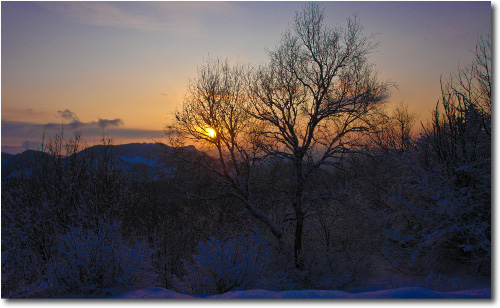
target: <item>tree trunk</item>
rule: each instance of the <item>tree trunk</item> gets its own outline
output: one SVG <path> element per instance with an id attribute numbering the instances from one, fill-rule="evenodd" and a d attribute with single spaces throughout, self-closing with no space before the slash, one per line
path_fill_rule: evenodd
<path id="1" fill-rule="evenodd" d="M 296 225 L 295 234 L 294 249 L 294 253 L 295 267 L 298 269 L 302 269 L 304 265 L 303 263 L 302 256 L 302 238 L 303 228 L 304 216 L 301 211 L 300 212 L 296 212 Z"/>
<path id="2" fill-rule="evenodd" d="M 296 185 L 295 194 L 293 202 L 293 207 L 295 212 L 296 220 L 296 224 L 294 246 L 294 255 L 295 267 L 298 269 L 302 269 L 304 264 L 302 258 L 302 239 L 304 219 L 304 214 L 302 210 L 302 202 L 304 190 L 304 178 L 302 170 L 302 160 L 303 156 L 301 152 L 296 159 L 295 166 L 295 173 Z"/>

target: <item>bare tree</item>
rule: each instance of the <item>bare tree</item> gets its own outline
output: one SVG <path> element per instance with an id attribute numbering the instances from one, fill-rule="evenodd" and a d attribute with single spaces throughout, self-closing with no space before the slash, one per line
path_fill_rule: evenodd
<path id="1" fill-rule="evenodd" d="M 278 46 L 269 53 L 270 65 L 252 69 L 239 65 L 231 66 L 228 61 L 208 60 L 198 71 L 197 79 L 190 81 L 187 95 L 181 110 L 176 115 L 174 123 L 169 129 L 176 137 L 176 145 L 184 145 L 185 141 L 178 143 L 179 138 L 189 139 L 191 143 L 211 145 L 217 159 L 212 161 L 197 157 L 192 162 L 201 165 L 215 175 L 225 194 L 233 195 L 241 201 L 252 215 L 264 223 L 280 242 L 283 235 L 280 226 L 254 204 L 255 190 L 252 179 L 259 162 L 268 158 L 278 158 L 290 163 L 291 179 L 286 186 L 272 185 L 273 189 L 286 198 L 295 220 L 294 245 L 295 267 L 302 268 L 303 262 L 301 257 L 304 222 L 307 212 L 316 201 L 327 196 L 311 193 L 314 172 L 323 166 L 339 166 L 343 156 L 349 153 L 359 153 L 361 140 L 358 135 L 367 131 L 370 124 L 368 118 L 373 109 L 384 102 L 388 94 L 389 82 L 380 82 L 368 57 L 376 46 L 372 41 L 373 36 L 365 36 L 357 18 L 347 20 L 347 28 L 330 28 L 325 24 L 324 13 L 317 3 L 305 4 L 302 11 L 296 14 L 294 28 L 284 34 Z M 218 196 L 200 196 L 206 199 Z"/>
<path id="2" fill-rule="evenodd" d="M 275 49 L 269 52 L 271 62 L 268 66 L 260 68 L 254 72 L 250 87 L 250 106 L 249 113 L 264 124 L 264 130 L 259 133 L 258 144 L 267 155 L 285 158 L 292 163 L 294 172 L 291 202 L 295 217 L 294 255 L 296 268 L 301 268 L 302 235 L 306 214 L 311 205 L 311 196 L 305 190 L 305 185 L 309 181 L 314 170 L 327 165 L 338 166 L 344 154 L 356 152 L 360 140 L 355 135 L 366 131 L 369 126 L 367 119 L 373 108 L 382 103 L 388 95 L 389 82 L 380 82 L 368 57 L 377 45 L 371 42 L 373 36 L 365 36 L 357 18 L 348 19 L 346 28 L 331 28 L 326 25 L 324 12 L 317 3 L 308 3 L 296 14 L 293 28 L 283 35 L 281 41 Z"/>
<path id="3" fill-rule="evenodd" d="M 409 147 L 409 142 L 411 138 L 411 130 L 415 123 L 417 118 L 417 114 L 408 110 L 408 105 L 402 104 L 395 108 L 393 114 L 393 118 L 395 122 L 396 126 L 396 132 L 399 140 L 399 144 L 398 148 L 403 151 L 407 151 Z"/>
<path id="4" fill-rule="evenodd" d="M 252 175 L 252 167 L 259 162 L 259 150 L 253 141 L 258 125 L 253 117 L 247 113 L 248 97 L 246 93 L 246 76 L 247 68 L 241 64 L 231 65 L 228 60 L 208 59 L 204 65 L 199 68 L 197 78 L 189 82 L 188 90 L 181 110 L 176 112 L 174 125 L 168 128 L 172 143 L 178 146 L 188 143 L 203 146 L 208 146 L 208 150 L 216 157 L 215 161 L 202 154 L 193 156 L 181 155 L 185 159 L 209 171 L 217 181 L 220 188 L 217 193 L 211 193 L 196 196 L 202 199 L 215 199 L 229 194 L 239 200 L 250 214 L 265 224 L 279 241 L 282 237 L 282 232 L 276 223 L 255 205 L 251 196 L 254 192 L 251 179 Z"/>
<path id="5" fill-rule="evenodd" d="M 389 115 L 384 108 L 380 108 L 380 111 L 375 114 L 372 121 L 372 130 L 370 134 L 372 141 L 371 145 L 375 151 L 393 152 L 396 149 L 398 152 L 408 151 L 412 140 L 412 131 L 417 119 L 417 115 L 415 112 L 408 110 L 408 106 L 403 103 L 393 108 L 392 115 Z"/>

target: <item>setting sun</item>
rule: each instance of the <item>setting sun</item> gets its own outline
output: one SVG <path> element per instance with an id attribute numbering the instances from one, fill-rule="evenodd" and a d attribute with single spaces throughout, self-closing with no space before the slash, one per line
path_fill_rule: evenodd
<path id="1" fill-rule="evenodd" d="M 214 129 L 210 128 L 209 128 L 207 129 L 206 130 L 208 135 L 212 138 L 214 138 L 216 135 L 216 133 Z"/>

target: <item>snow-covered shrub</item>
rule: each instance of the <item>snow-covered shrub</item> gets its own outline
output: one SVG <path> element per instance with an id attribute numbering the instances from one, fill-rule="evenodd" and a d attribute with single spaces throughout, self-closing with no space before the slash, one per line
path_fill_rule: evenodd
<path id="1" fill-rule="evenodd" d="M 35 206 L 27 205 L 29 198 L 20 198 L 10 193 L 15 190 L 8 191 L 4 190 L 6 185 L 2 184 L 2 231 L 1 235 L 2 245 L 2 263 L 2 298 L 18 298 L 35 296 L 46 288 L 43 277 L 43 269 L 46 259 L 46 252 L 49 252 L 52 242 L 50 238 L 50 233 L 42 232 L 44 225 Z"/>
<path id="2" fill-rule="evenodd" d="M 124 241 L 119 232 L 119 224 L 108 224 L 102 221 L 98 229 L 72 228 L 69 232 L 58 237 L 57 253 L 47 264 L 46 274 L 49 287 L 46 291 L 51 296 L 106 296 L 133 289 L 151 286 L 156 278 L 152 271 L 150 261 L 151 251 L 141 243 L 130 245 Z"/>
<path id="3" fill-rule="evenodd" d="M 426 127 L 420 139 L 415 142 L 411 151 L 393 161 L 400 161 L 399 174 L 393 180 L 386 202 L 391 210 L 386 217 L 386 241 L 385 252 L 393 265 L 413 270 L 422 269 L 431 272 L 450 273 L 460 271 L 467 271 L 489 277 L 491 269 L 491 41 L 489 35 L 486 39 L 480 38 L 477 43 L 475 57 L 471 64 L 460 68 L 457 74 L 452 75 L 449 80 L 441 83 L 442 96 L 433 112 L 432 122 Z"/>
<path id="4" fill-rule="evenodd" d="M 414 270 L 418 269 L 427 271 L 450 272 L 468 269 L 474 271 L 479 270 L 481 266 L 487 266 L 491 261 L 491 243 L 490 206 L 487 200 L 476 199 L 479 193 L 472 193 L 472 188 L 461 188 L 453 186 L 453 178 L 441 175 L 435 176 L 425 173 L 420 177 L 409 177 L 401 178 L 399 183 L 395 184 L 393 188 L 394 194 L 388 198 L 388 205 L 392 208 L 392 213 L 386 217 L 386 242 L 384 252 L 393 265 Z"/>
<path id="5" fill-rule="evenodd" d="M 177 289 L 185 293 L 197 294 L 204 293 L 224 293 L 233 290 L 240 290 L 265 287 L 266 282 L 267 268 L 270 262 L 269 250 L 267 241 L 260 234 L 244 234 L 240 233 L 228 238 L 221 240 L 212 237 L 208 241 L 198 244 L 198 254 L 193 256 L 192 262 L 185 262 L 185 269 L 187 273 L 180 282 L 178 279 Z"/>
<path id="6" fill-rule="evenodd" d="M 4 227 L 5 223 L 2 223 L 2 230 L 1 278 L 2 288 L 2 298 L 19 298 L 36 296 L 39 292 L 44 290 L 46 286 L 43 281 L 42 268 L 43 262 L 35 250 L 28 245 L 29 240 L 25 235 L 18 231 L 15 227 L 8 231 Z"/>

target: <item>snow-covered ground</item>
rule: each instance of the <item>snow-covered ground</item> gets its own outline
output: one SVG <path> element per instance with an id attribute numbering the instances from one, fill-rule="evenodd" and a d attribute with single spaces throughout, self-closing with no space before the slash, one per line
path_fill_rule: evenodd
<path id="1" fill-rule="evenodd" d="M 275 292 L 276 291 L 258 290 L 232 291 L 224 294 L 203 297 L 186 295 L 162 288 L 157 287 L 153 288 L 147 288 L 120 294 L 111 298 L 152 299 L 194 299 L 198 298 L 215 299 L 392 299 L 433 299 L 444 298 L 453 299 L 464 298 L 487 299 L 491 298 L 491 288 L 485 288 L 453 292 L 439 292 L 424 288 L 418 287 L 409 287 L 385 290 L 381 290 L 372 292 L 352 293 L 342 291 L 322 290 L 298 290 Z"/>
<path id="2" fill-rule="evenodd" d="M 169 290 L 163 288 L 157 287 L 151 287 L 153 288 L 148 288 L 127 292 L 111 297 L 114 298 L 120 298 L 149 299 L 163 299 L 167 298 L 180 299 L 192 299 L 193 296 L 186 295 Z"/>

